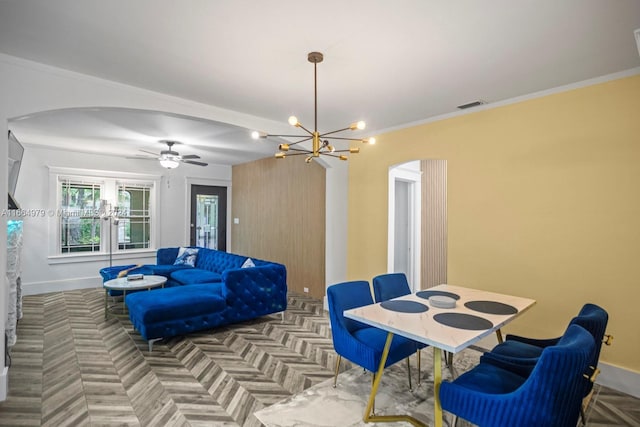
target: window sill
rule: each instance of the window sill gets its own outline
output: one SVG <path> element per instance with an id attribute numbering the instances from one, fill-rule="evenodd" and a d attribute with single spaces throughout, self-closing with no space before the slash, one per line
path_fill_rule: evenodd
<path id="1" fill-rule="evenodd" d="M 109 253 L 99 252 L 101 253 L 79 253 L 55 255 L 48 256 L 48 265 L 96 262 L 109 262 Z M 112 260 L 115 262 L 125 260 L 143 258 L 151 258 L 155 261 L 157 249 L 140 249 L 138 250 L 128 250 L 125 252 L 112 253 Z"/>

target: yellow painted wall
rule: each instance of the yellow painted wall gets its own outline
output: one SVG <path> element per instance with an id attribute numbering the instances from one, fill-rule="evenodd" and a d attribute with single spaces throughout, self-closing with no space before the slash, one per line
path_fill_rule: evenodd
<path id="1" fill-rule="evenodd" d="M 593 302 L 605 308 L 610 314 L 609 330 L 615 337 L 613 347 L 603 347 L 601 360 L 640 373 L 640 75 L 626 78 L 447 119 L 380 135 L 375 146 L 365 146 L 360 155 L 350 157 L 349 185 L 348 278 L 368 280 L 386 270 L 387 252 L 388 169 L 392 165 L 416 159 L 447 159 L 448 166 L 448 283 L 535 298 L 538 304 L 507 327 L 504 332 L 540 337 L 559 335 L 585 302 Z"/>

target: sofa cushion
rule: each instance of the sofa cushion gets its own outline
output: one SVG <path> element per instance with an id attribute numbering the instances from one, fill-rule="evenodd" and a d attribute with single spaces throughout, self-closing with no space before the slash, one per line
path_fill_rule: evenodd
<path id="1" fill-rule="evenodd" d="M 189 286 L 157 289 L 146 292 L 140 292 L 127 295 L 126 302 L 131 317 L 146 324 L 150 323 L 167 321 L 184 318 L 187 310 L 190 316 L 195 316 L 217 312 L 223 310 L 226 306 L 226 302 L 221 292 L 221 284 L 201 284 Z"/>
<path id="2" fill-rule="evenodd" d="M 185 285 L 191 284 L 206 283 L 210 283 L 221 282 L 222 278 L 221 274 L 215 273 L 205 270 L 197 268 L 189 268 L 187 269 L 181 269 L 173 272 L 169 275 L 172 279 Z"/>
<path id="3" fill-rule="evenodd" d="M 173 272 L 180 270 L 188 270 L 193 268 L 185 265 L 175 265 L 171 264 L 169 265 L 146 265 L 146 267 L 152 272 L 147 274 L 160 275 L 169 278 Z"/>

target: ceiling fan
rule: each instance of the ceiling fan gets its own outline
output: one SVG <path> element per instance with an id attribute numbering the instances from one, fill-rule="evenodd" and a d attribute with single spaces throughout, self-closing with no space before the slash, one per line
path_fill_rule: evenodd
<path id="1" fill-rule="evenodd" d="M 144 157 L 142 156 L 130 157 L 131 159 L 158 160 L 161 166 L 170 169 L 177 168 L 181 162 L 184 163 L 200 166 L 207 166 L 207 163 L 196 161 L 193 159 L 200 159 L 200 156 L 196 155 L 180 155 L 177 151 L 173 151 L 173 145 L 180 144 L 178 141 L 166 140 L 160 140 L 159 142 L 166 144 L 169 149 L 162 150 L 159 154 L 144 150 L 139 150 L 141 151 L 156 156 L 154 157 Z"/>

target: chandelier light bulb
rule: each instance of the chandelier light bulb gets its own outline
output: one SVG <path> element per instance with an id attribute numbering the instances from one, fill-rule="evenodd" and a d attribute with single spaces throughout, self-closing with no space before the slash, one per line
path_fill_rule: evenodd
<path id="1" fill-rule="evenodd" d="M 260 135 L 260 133 L 256 131 L 253 131 L 251 134 L 252 139 L 257 139 L 255 140 L 259 139 Z"/>
<path id="2" fill-rule="evenodd" d="M 367 124 L 363 121 L 358 121 L 356 125 L 357 129 L 361 130 L 365 129 L 366 125 Z"/>
<path id="3" fill-rule="evenodd" d="M 298 127 L 299 125 L 298 120 L 296 116 L 290 116 L 288 120 L 288 122 L 290 125 Z"/>
<path id="4" fill-rule="evenodd" d="M 367 142 L 372 145 L 374 145 L 376 143 L 376 139 L 374 137 L 370 137 L 372 138 L 369 138 Z"/>

